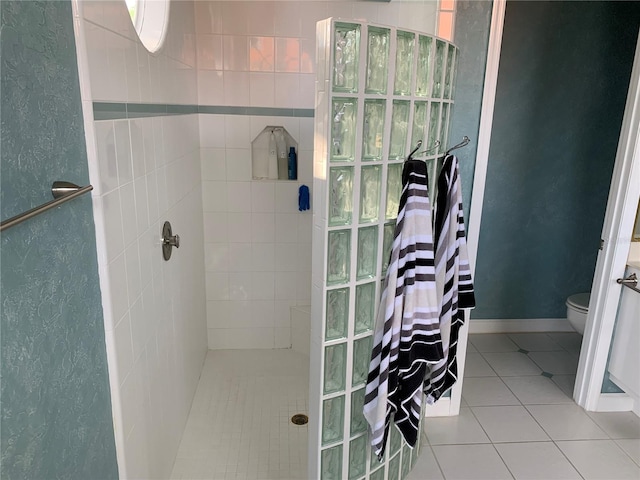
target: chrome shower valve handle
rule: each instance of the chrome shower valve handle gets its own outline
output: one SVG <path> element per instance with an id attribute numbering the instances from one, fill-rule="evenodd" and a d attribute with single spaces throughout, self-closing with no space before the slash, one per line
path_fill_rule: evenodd
<path id="1" fill-rule="evenodd" d="M 179 235 L 172 235 L 172 228 L 170 222 L 165 221 L 163 226 L 162 235 L 162 245 L 163 257 L 166 262 L 170 259 L 173 247 L 180 248 L 180 239 Z"/>

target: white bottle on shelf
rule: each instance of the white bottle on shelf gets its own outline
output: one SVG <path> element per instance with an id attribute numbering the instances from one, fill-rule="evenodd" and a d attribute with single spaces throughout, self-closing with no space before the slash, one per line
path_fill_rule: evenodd
<path id="1" fill-rule="evenodd" d="M 288 151 L 283 128 L 277 128 L 276 131 L 276 141 L 278 160 L 278 179 L 287 179 L 288 159 Z"/>
<path id="2" fill-rule="evenodd" d="M 268 167 L 268 179 L 278 179 L 278 162 L 277 153 L 276 138 L 273 131 L 271 131 L 269 139 Z"/>

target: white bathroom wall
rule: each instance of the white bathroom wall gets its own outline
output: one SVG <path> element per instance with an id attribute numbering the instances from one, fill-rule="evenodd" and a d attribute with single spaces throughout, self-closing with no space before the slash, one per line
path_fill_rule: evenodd
<path id="1" fill-rule="evenodd" d="M 192 0 L 170 0 L 169 28 L 164 46 L 156 54 L 150 54 L 138 39 L 130 20 L 124 0 L 75 0 L 80 6 L 87 49 L 89 54 L 86 58 L 90 75 L 91 97 L 84 100 L 97 101 L 191 104 L 197 103 L 197 90 L 194 5 Z"/>
<path id="2" fill-rule="evenodd" d="M 198 99 L 200 104 L 292 108 L 314 108 L 316 22 L 331 16 L 414 29 L 431 33 L 435 31 L 438 1 L 395 1 L 387 3 L 336 0 L 332 1 L 305 0 L 301 1 L 196 1 L 196 41 L 198 56 Z"/>
<path id="3" fill-rule="evenodd" d="M 272 117 L 239 115 L 202 115 L 200 120 L 207 297 L 207 317 L 209 333 L 209 348 L 290 348 L 291 342 L 290 306 L 310 304 L 311 289 L 311 213 L 298 211 L 298 189 L 301 184 L 312 185 L 312 156 L 313 118 Z M 251 181 L 251 141 L 267 125 L 283 125 L 298 142 L 298 181 Z"/>
<path id="4" fill-rule="evenodd" d="M 193 2 L 172 1 L 167 43 L 159 54 L 150 55 L 139 42 L 130 22 L 124 1 L 88 1 L 75 4 L 75 24 L 91 183 L 94 187 L 93 198 L 117 455 L 120 478 L 169 478 L 206 352 L 204 263 L 198 115 L 154 116 L 128 119 L 123 113 L 113 120 L 93 121 L 93 101 L 124 103 L 193 104 L 197 103 Z M 167 263 L 161 258 L 160 233 L 164 220 L 171 221 L 174 232 L 181 236 L 181 244 Z"/>
<path id="5" fill-rule="evenodd" d="M 315 88 L 315 48 L 316 22 L 331 16 L 400 26 L 432 33 L 436 28 L 437 1 L 395 1 L 388 3 L 337 1 L 196 1 L 195 5 L 198 84 L 198 103 L 202 106 L 231 107 L 232 114 L 200 114 L 200 126 L 207 289 L 207 316 L 209 348 L 288 348 L 292 345 L 290 306 L 311 304 L 311 212 L 297 212 L 297 195 L 299 184 L 312 185 L 313 115 Z M 251 142 L 267 125 L 283 125 L 298 143 L 299 181 L 251 181 Z M 274 116 L 262 116 L 258 110 L 263 107 L 276 110 L 261 112 Z"/>

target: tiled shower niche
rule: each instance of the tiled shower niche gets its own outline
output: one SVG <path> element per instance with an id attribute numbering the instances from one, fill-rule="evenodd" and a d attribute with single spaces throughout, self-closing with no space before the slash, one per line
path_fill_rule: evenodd
<path id="1" fill-rule="evenodd" d="M 313 241 L 310 417 L 317 420 L 310 425 L 309 476 L 323 480 L 360 479 L 392 480 L 405 478 L 419 455 L 419 444 L 413 451 L 404 443 L 397 429 L 392 426 L 383 462 L 371 455 L 366 423 L 362 411 L 377 308 L 390 251 L 402 184 L 402 163 L 420 139 L 423 145 L 415 157 L 428 162 L 430 187 L 433 192 L 438 158 L 445 152 L 453 102 L 457 47 L 445 41 L 419 32 L 357 22 L 329 19 L 318 23 L 317 36 L 318 54 L 314 159 L 314 226 Z"/>

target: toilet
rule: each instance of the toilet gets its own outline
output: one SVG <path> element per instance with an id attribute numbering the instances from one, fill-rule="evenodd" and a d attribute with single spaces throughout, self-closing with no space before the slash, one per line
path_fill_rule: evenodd
<path id="1" fill-rule="evenodd" d="M 582 335 L 584 334 L 585 325 L 587 316 L 590 297 L 590 292 L 585 293 L 579 293 L 569 296 L 566 301 L 567 311 L 567 319 L 575 330 Z"/>

